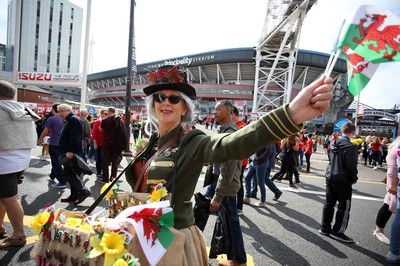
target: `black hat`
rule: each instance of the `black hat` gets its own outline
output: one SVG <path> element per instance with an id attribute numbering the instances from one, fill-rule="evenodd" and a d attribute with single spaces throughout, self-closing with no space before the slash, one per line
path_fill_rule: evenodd
<path id="1" fill-rule="evenodd" d="M 182 68 L 178 68 L 178 66 L 166 65 L 158 68 L 155 72 L 149 71 L 147 73 L 150 85 L 144 88 L 144 93 L 148 96 L 158 91 L 163 90 L 174 90 L 182 92 L 190 98 L 194 100 L 196 99 L 196 94 L 195 90 L 192 86 L 187 83 L 186 72 Z"/>

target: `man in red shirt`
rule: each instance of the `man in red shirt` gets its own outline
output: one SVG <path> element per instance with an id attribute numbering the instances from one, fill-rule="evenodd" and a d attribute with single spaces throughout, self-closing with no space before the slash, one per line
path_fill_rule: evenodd
<path id="1" fill-rule="evenodd" d="M 96 169 L 97 175 L 95 176 L 99 179 L 103 179 L 102 172 L 102 163 L 101 148 L 103 144 L 103 139 L 104 135 L 103 131 L 98 130 L 100 129 L 101 121 L 106 118 L 107 118 L 107 110 L 102 110 L 100 113 L 100 118 L 95 121 L 94 120 L 92 131 L 92 137 L 94 148 L 96 152 Z"/>
<path id="2" fill-rule="evenodd" d="M 306 159 L 307 167 L 306 172 L 309 173 L 310 173 L 310 158 L 312 154 L 313 150 L 313 143 L 312 136 L 314 136 L 310 133 L 309 132 L 308 137 L 305 147 L 305 151 L 304 151 Z"/>

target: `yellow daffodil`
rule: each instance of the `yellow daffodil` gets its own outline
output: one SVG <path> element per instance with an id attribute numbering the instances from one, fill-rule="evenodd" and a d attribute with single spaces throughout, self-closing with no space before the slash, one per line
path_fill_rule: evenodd
<path id="1" fill-rule="evenodd" d="M 89 232 L 92 231 L 92 226 L 91 228 L 90 224 L 86 223 L 83 224 L 78 227 L 80 230 L 81 230 Z"/>
<path id="2" fill-rule="evenodd" d="M 104 254 L 105 258 L 104 262 L 104 266 L 111 266 L 117 258 L 120 258 L 124 254 L 128 252 L 125 248 L 124 244 L 126 237 L 124 234 L 120 234 L 115 232 L 106 231 L 100 240 L 97 235 L 90 238 L 90 242 L 92 249 L 87 257 L 92 258 L 99 256 L 99 255 Z"/>
<path id="3" fill-rule="evenodd" d="M 166 196 L 167 196 L 167 189 L 163 187 L 158 189 L 157 189 L 152 192 L 149 196 L 149 198 L 147 202 L 148 203 L 158 202 L 159 201 Z"/>
<path id="4" fill-rule="evenodd" d="M 105 196 L 105 199 L 108 200 L 109 200 L 112 195 L 113 197 L 113 190 L 116 189 L 115 185 L 114 185 Z M 104 184 L 102 188 L 101 189 L 100 193 L 102 194 L 112 183 L 111 182 L 107 182 L 109 183 Z"/>
<path id="5" fill-rule="evenodd" d="M 128 266 L 128 264 L 124 259 L 120 258 L 118 260 L 117 259 L 113 265 L 114 266 Z"/>
<path id="6" fill-rule="evenodd" d="M 50 213 L 46 211 L 43 212 L 38 214 L 34 217 L 34 218 L 30 225 L 34 232 L 34 234 L 39 234 L 41 231 L 42 227 L 46 224 L 50 217 Z"/>
<path id="7" fill-rule="evenodd" d="M 82 225 L 82 219 L 78 218 L 73 218 L 71 217 L 66 219 L 66 225 L 74 228 L 78 227 Z"/>

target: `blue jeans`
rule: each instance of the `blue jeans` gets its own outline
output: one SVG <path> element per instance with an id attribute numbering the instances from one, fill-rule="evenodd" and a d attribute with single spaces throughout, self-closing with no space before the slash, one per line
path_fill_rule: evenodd
<path id="1" fill-rule="evenodd" d="M 50 175 L 51 178 L 55 178 L 57 179 L 59 183 L 66 184 L 67 182 L 65 178 L 63 177 L 62 172 L 62 167 L 58 160 L 60 155 L 60 150 L 58 145 L 49 145 L 49 153 L 52 167 Z"/>
<path id="2" fill-rule="evenodd" d="M 304 150 L 300 149 L 298 151 L 300 163 L 300 166 L 303 166 L 303 160 L 304 154 Z"/>
<path id="3" fill-rule="evenodd" d="M 273 181 L 271 181 L 270 177 L 271 169 L 272 168 L 268 167 L 266 172 L 265 179 L 265 184 L 274 194 L 278 198 L 281 193 L 281 192 L 277 187 Z"/>
<path id="4" fill-rule="evenodd" d="M 217 185 L 218 180 L 216 177 L 215 179 L 211 184 L 206 187 L 206 192 L 205 190 L 204 196 L 208 197 L 208 198 L 212 199 L 215 194 L 215 190 Z"/>
<path id="5" fill-rule="evenodd" d="M 244 195 L 248 198 L 253 197 L 254 199 L 257 195 L 257 179 L 255 173 L 256 171 L 254 167 L 252 162 L 251 162 L 247 171 L 245 179 L 245 185 L 244 187 L 245 191 Z M 251 193 L 250 190 L 250 186 L 251 188 Z"/>
<path id="6" fill-rule="evenodd" d="M 400 200 L 398 196 L 397 209 L 397 211 L 394 219 L 392 223 L 391 229 L 390 248 L 390 252 L 395 255 L 400 255 Z"/>
<path id="7" fill-rule="evenodd" d="M 228 254 L 228 260 L 234 260 L 237 264 L 242 264 L 246 263 L 246 253 L 244 247 L 243 237 L 238 215 L 237 211 L 236 196 L 225 196 L 221 204 L 222 204 L 230 215 L 232 233 L 231 242 L 233 254 Z"/>
<path id="8" fill-rule="evenodd" d="M 261 195 L 260 200 L 261 202 L 265 202 L 266 198 L 265 182 L 265 178 L 269 164 L 269 161 L 261 163 L 257 163 L 251 162 L 249 166 L 249 169 L 246 175 L 245 180 L 245 193 L 246 197 L 250 197 L 250 182 L 254 175 L 256 175 L 257 183 L 260 190 Z"/>

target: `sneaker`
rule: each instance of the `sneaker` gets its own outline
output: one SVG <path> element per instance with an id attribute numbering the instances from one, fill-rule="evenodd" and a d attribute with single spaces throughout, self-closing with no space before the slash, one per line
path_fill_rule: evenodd
<path id="1" fill-rule="evenodd" d="M 242 216 L 243 215 L 243 211 L 239 209 L 237 211 L 239 216 Z"/>
<path id="2" fill-rule="evenodd" d="M 62 183 L 58 183 L 50 185 L 54 188 L 61 189 L 63 189 L 67 187 L 67 185 Z"/>
<path id="3" fill-rule="evenodd" d="M 396 255 L 390 252 L 389 252 L 387 256 L 386 255 L 386 260 L 389 262 L 394 264 L 395 263 L 399 263 L 400 261 L 400 255 Z"/>
<path id="4" fill-rule="evenodd" d="M 390 245 L 390 240 L 386 237 L 384 233 L 379 230 L 377 230 L 377 229 L 373 231 L 373 236 L 377 238 L 377 240 L 378 240 L 388 245 Z"/>
<path id="5" fill-rule="evenodd" d="M 326 236 L 330 234 L 331 232 L 331 230 L 321 227 L 319 230 L 319 233 Z"/>
<path id="6" fill-rule="evenodd" d="M 251 199 L 247 197 L 244 197 L 243 199 L 243 203 L 246 204 L 251 204 Z"/>
<path id="7" fill-rule="evenodd" d="M 263 202 L 259 201 L 254 204 L 257 208 L 258 207 L 266 208 L 267 206 L 265 202 Z"/>
<path id="8" fill-rule="evenodd" d="M 340 241 L 347 243 L 354 243 L 354 240 L 351 238 L 347 236 L 343 233 L 341 233 L 331 232 L 330 234 L 330 238 L 331 236 L 332 238 L 337 240 Z"/>
<path id="9" fill-rule="evenodd" d="M 283 193 L 284 192 L 279 192 L 281 193 L 276 194 L 274 198 L 271 200 L 275 201 L 278 201 L 281 196 Z"/>
<path id="10" fill-rule="evenodd" d="M 40 156 L 40 161 L 46 161 L 46 157 L 43 155 Z"/>
<path id="11" fill-rule="evenodd" d="M 372 168 L 374 169 L 372 170 L 377 170 L 379 168 L 376 166 Z"/>

